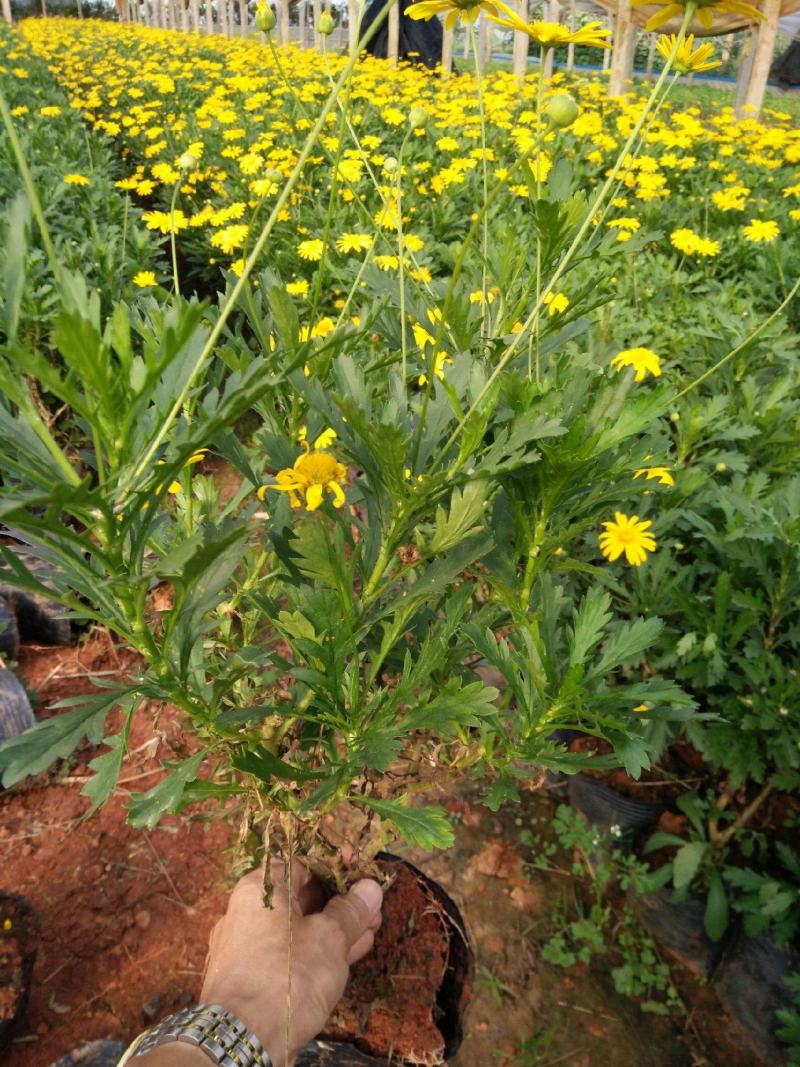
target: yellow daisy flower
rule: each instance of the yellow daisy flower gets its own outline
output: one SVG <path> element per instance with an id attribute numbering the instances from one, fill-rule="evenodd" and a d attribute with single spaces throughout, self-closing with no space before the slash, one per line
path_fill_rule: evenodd
<path id="1" fill-rule="evenodd" d="M 634 566 L 638 566 L 647 561 L 647 552 L 653 552 L 656 548 L 656 542 L 652 533 L 648 532 L 652 524 L 650 520 L 640 521 L 637 515 L 629 517 L 617 511 L 613 521 L 603 522 L 604 532 L 599 535 L 599 542 L 602 554 L 612 563 L 624 553 L 628 563 Z"/>
<path id="2" fill-rule="evenodd" d="M 709 61 L 714 51 L 713 43 L 705 42 L 694 49 L 694 35 L 690 35 L 680 44 L 674 60 L 673 69 L 682 74 L 708 71 L 720 66 L 722 61 Z M 661 35 L 657 43 L 657 49 L 666 62 L 671 55 L 676 42 L 676 34 Z"/>
<path id="3" fill-rule="evenodd" d="M 777 223 L 773 220 L 761 220 L 751 219 L 750 223 L 742 228 L 742 233 L 746 240 L 752 243 L 769 243 L 776 239 L 780 234 L 780 230 Z"/>
<path id="4" fill-rule="evenodd" d="M 676 484 L 669 467 L 662 466 L 660 467 L 650 467 L 637 469 L 632 477 L 636 479 L 644 475 L 647 480 L 657 479 L 659 483 L 672 487 Z"/>
<path id="5" fill-rule="evenodd" d="M 155 273 L 151 271 L 141 271 L 132 277 L 132 283 L 139 288 L 145 288 L 156 284 L 157 279 Z"/>
<path id="6" fill-rule="evenodd" d="M 649 373 L 656 377 L 661 375 L 660 357 L 650 350 L 644 347 L 639 347 L 619 352 L 611 361 L 611 366 L 620 371 L 625 367 L 630 366 L 635 369 L 635 380 L 640 383 Z"/>

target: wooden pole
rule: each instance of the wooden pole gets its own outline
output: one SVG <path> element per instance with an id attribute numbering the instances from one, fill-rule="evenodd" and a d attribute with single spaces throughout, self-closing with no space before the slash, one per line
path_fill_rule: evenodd
<path id="1" fill-rule="evenodd" d="M 351 55 L 358 49 L 358 41 L 359 19 L 360 6 L 358 0 L 347 0 L 348 20 L 348 50 Z"/>
<path id="2" fill-rule="evenodd" d="M 577 17 L 576 6 L 576 0 L 570 0 L 570 5 L 568 25 L 571 31 L 574 32 L 576 28 Z M 569 42 L 567 50 L 567 56 L 566 69 L 571 72 L 574 68 L 575 47 L 574 42 Z"/>
<path id="3" fill-rule="evenodd" d="M 739 59 L 734 108 L 737 118 L 741 118 L 744 104 L 749 85 L 754 53 L 758 34 L 758 29 L 755 25 L 744 39 L 741 53 Z"/>
<path id="4" fill-rule="evenodd" d="M 489 50 L 489 32 L 490 26 L 489 22 L 485 17 L 481 16 L 478 20 L 477 39 L 477 51 L 475 59 L 479 70 L 482 74 L 485 70 L 487 57 Z"/>
<path id="5" fill-rule="evenodd" d="M 650 34 L 649 39 L 648 54 L 646 64 L 646 82 L 652 82 L 657 37 L 653 34 Z"/>
<path id="6" fill-rule="evenodd" d="M 513 31 L 512 64 L 513 73 L 520 83 L 523 81 L 527 70 L 528 54 L 530 39 L 527 35 L 519 31 Z M 516 12 L 523 21 L 528 22 L 528 0 L 518 0 Z"/>
<path id="7" fill-rule="evenodd" d="M 625 81 L 630 77 L 633 54 L 633 44 L 635 40 L 635 26 L 631 19 L 630 0 L 618 0 L 617 9 L 616 27 L 611 64 L 608 93 L 609 97 L 615 97 L 625 94 Z"/>
<path id="8" fill-rule="evenodd" d="M 391 64 L 395 66 L 398 64 L 399 58 L 400 20 L 399 4 L 398 0 L 396 0 L 389 9 L 388 18 L 388 30 L 387 57 Z"/>
<path id="9" fill-rule="evenodd" d="M 246 38 L 249 36 L 249 18 L 247 0 L 239 0 L 240 30 L 241 37 Z"/>
<path id="10" fill-rule="evenodd" d="M 318 26 L 322 11 L 321 0 L 312 0 L 313 37 L 313 41 L 314 47 L 317 51 L 321 51 L 321 37 L 318 31 Z"/>
<path id="11" fill-rule="evenodd" d="M 205 9 L 204 13 L 205 21 L 205 31 L 207 36 L 214 34 L 214 16 L 212 0 L 205 0 Z"/>
<path id="12" fill-rule="evenodd" d="M 603 50 L 603 70 L 606 70 L 610 68 L 612 55 L 611 46 Z M 609 15 L 609 20 L 608 18 L 609 25 L 608 27 L 611 31 L 612 40 L 616 30 L 614 15 Z"/>
<path id="13" fill-rule="evenodd" d="M 554 69 L 555 50 L 552 48 L 548 48 L 545 54 L 544 66 L 542 71 L 542 75 L 546 80 L 552 78 Z M 557 22 L 560 20 L 560 3 L 556 0 L 550 0 L 547 10 L 546 18 L 550 21 Z"/>
<path id="14" fill-rule="evenodd" d="M 10 0 L 1 0 L 2 8 L 2 14 L 5 21 L 10 24 L 12 23 L 12 14 L 10 4 Z"/>
<path id="15" fill-rule="evenodd" d="M 190 0 L 190 26 L 192 31 L 196 33 L 200 32 L 200 15 L 199 0 Z"/>
<path id="16" fill-rule="evenodd" d="M 307 0 L 298 0 L 298 15 L 299 25 L 298 44 L 300 48 L 304 49 L 308 47 L 307 20 Z"/>
<path id="17" fill-rule="evenodd" d="M 289 43 L 289 15 L 288 0 L 277 0 L 276 6 L 277 8 L 277 19 L 278 41 L 279 45 L 285 45 Z"/>
<path id="18" fill-rule="evenodd" d="M 758 34 L 753 51 L 752 68 L 744 104 L 744 109 L 750 117 L 758 117 L 763 103 L 774 53 L 782 0 L 764 0 L 761 10 L 764 17 L 758 28 Z"/>
<path id="19" fill-rule="evenodd" d="M 453 27 L 443 29 L 442 59 L 441 64 L 442 77 L 449 77 L 452 72 L 453 64 L 453 52 L 455 29 Z"/>

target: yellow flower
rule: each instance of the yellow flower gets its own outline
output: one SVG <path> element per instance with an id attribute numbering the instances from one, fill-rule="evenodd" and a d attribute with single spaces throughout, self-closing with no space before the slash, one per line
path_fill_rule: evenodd
<path id="1" fill-rule="evenodd" d="M 602 48 L 608 48 L 611 30 L 604 27 L 600 21 L 593 21 L 574 31 L 557 22 L 537 20 L 528 23 L 504 4 L 495 3 L 501 10 L 501 16 L 487 11 L 487 17 L 498 24 L 507 28 L 525 33 L 543 48 L 553 48 L 557 46 L 570 43 Z"/>
<path id="2" fill-rule="evenodd" d="M 333 505 L 339 509 L 345 504 L 346 498 L 340 483 L 346 478 L 346 468 L 326 451 L 309 450 L 298 456 L 292 468 L 285 468 L 276 474 L 275 483 L 261 486 L 256 494 L 263 501 L 267 490 L 271 489 L 287 492 L 292 508 L 298 509 L 305 503 L 306 510 L 313 511 L 320 507 L 324 500 L 325 491 L 330 492 L 333 498 Z"/>
<path id="3" fill-rule="evenodd" d="M 688 35 L 678 48 L 672 68 L 682 74 L 708 71 L 720 66 L 722 61 L 708 61 L 713 54 L 713 44 L 706 42 L 700 45 L 694 50 L 694 35 Z M 666 62 L 669 58 L 676 43 L 676 34 L 660 36 L 656 47 Z"/>
<path id="4" fill-rule="evenodd" d="M 44 117 L 55 117 L 61 114 L 61 108 L 55 105 L 51 105 L 40 108 L 39 114 Z"/>
<path id="5" fill-rule="evenodd" d="M 604 532 L 600 534 L 599 542 L 602 553 L 612 563 L 624 553 L 628 563 L 634 566 L 638 566 L 646 561 L 648 553 L 656 550 L 656 541 L 649 528 L 653 523 L 649 520 L 640 522 L 637 515 L 629 517 L 617 511 L 613 521 L 603 522 Z"/>
<path id="6" fill-rule="evenodd" d="M 769 243 L 776 239 L 780 233 L 779 227 L 775 221 L 771 220 L 761 220 L 751 219 L 750 223 L 742 229 L 742 233 L 745 239 L 753 243 Z"/>
<path id="7" fill-rule="evenodd" d="M 633 713 L 645 713 L 649 711 L 649 706 L 645 703 L 643 703 L 633 708 Z"/>
<path id="8" fill-rule="evenodd" d="M 142 218 L 148 229 L 158 230 L 163 234 L 176 233 L 185 228 L 189 225 L 189 221 L 182 210 L 175 210 L 174 212 L 152 211 L 142 213 Z"/>
<path id="9" fill-rule="evenodd" d="M 715 256 L 719 253 L 720 247 L 719 242 L 705 238 L 688 228 L 681 228 L 670 233 L 670 241 L 675 248 L 685 255 Z"/>
<path id="10" fill-rule="evenodd" d="M 82 186 L 88 186 L 90 183 L 90 179 L 82 174 L 74 173 L 64 174 L 63 181 L 68 184 Z"/>
<path id="11" fill-rule="evenodd" d="M 743 16 L 749 22 L 758 22 L 764 17 L 757 8 L 743 0 L 695 0 L 697 8 L 695 15 L 696 20 L 704 29 L 712 28 L 714 12 L 721 14 L 729 13 Z M 674 17 L 683 18 L 688 2 L 664 2 L 664 0 L 655 0 L 655 3 L 662 8 L 645 23 L 646 31 L 654 31 Z M 647 4 L 653 4 L 654 0 L 631 0 L 631 7 L 637 7 Z"/>
<path id="12" fill-rule="evenodd" d="M 668 467 L 660 466 L 662 467 L 653 467 L 637 469 L 632 477 L 636 479 L 643 475 L 648 480 L 657 479 L 660 484 L 663 484 L 671 487 L 675 485 L 675 481 Z"/>
<path id="13" fill-rule="evenodd" d="M 611 366 L 620 371 L 628 365 L 635 369 L 635 380 L 639 382 L 645 379 L 648 372 L 657 377 L 661 375 L 660 357 L 649 349 L 641 347 L 619 352 L 611 361 Z"/>
<path id="14" fill-rule="evenodd" d="M 548 309 L 548 315 L 551 316 L 565 311 L 568 307 L 570 302 L 564 293 L 556 293 L 550 292 L 545 295 L 544 302 Z"/>
<path id="15" fill-rule="evenodd" d="M 373 239 L 370 235 L 358 233 L 343 233 L 336 241 L 336 248 L 343 254 L 365 251 L 371 247 Z"/>
<path id="16" fill-rule="evenodd" d="M 304 296 L 308 294 L 309 290 L 309 284 L 307 280 L 303 279 L 287 283 L 285 287 L 286 291 L 289 295 L 293 295 Z"/>
<path id="17" fill-rule="evenodd" d="M 435 376 L 444 381 L 444 368 L 446 364 L 450 364 L 454 361 L 448 357 L 446 353 L 439 351 L 434 358 L 434 365 L 433 369 Z M 426 384 L 428 380 L 427 375 L 423 373 L 419 375 L 418 383 L 421 387 Z"/>
<path id="18" fill-rule="evenodd" d="M 298 255 L 303 259 L 311 261 L 319 261 L 322 257 L 324 246 L 324 242 L 320 239 L 312 239 L 301 242 L 297 249 Z"/>
<path id="19" fill-rule="evenodd" d="M 140 288 L 145 288 L 156 284 L 156 276 L 154 272 L 150 271 L 140 271 L 131 279 L 134 285 Z"/>
<path id="20" fill-rule="evenodd" d="M 406 8 L 405 13 L 415 20 L 429 19 L 440 13 L 445 15 L 444 23 L 446 28 L 451 28 L 460 20 L 467 23 L 474 23 L 481 13 L 491 14 L 503 9 L 508 10 L 505 5 L 498 0 L 420 0 Z"/>

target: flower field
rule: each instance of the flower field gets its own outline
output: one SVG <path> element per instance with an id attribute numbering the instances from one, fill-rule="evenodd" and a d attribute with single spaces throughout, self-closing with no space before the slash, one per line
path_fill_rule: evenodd
<path id="1" fill-rule="evenodd" d="M 10 788 L 66 759 L 83 760 L 85 804 L 94 812 L 114 796 L 135 736 L 167 705 L 185 725 L 180 743 L 157 733 L 163 776 L 127 801 L 129 822 L 146 831 L 199 805 L 222 805 L 246 856 L 299 850 L 341 890 L 352 876 L 325 827 L 344 812 L 357 870 L 394 839 L 426 852 L 454 845 L 452 797 L 467 784 L 490 812 L 513 810 L 544 778 L 608 783 L 667 812 L 635 838 L 643 893 L 671 887 L 675 901 L 699 900 L 703 936 L 714 946 L 763 937 L 787 953 L 800 934 L 800 677 L 800 108 L 795 98 L 743 119 L 719 96 L 677 82 L 678 73 L 714 66 L 709 44 L 663 36 L 664 74 L 611 100 L 603 77 L 437 71 L 247 39 L 209 37 L 118 22 L 46 18 L 0 32 L 3 343 L 0 353 L 1 569 L 10 586 L 58 602 L 79 635 L 106 629 L 136 664 L 0 745 L 0 775 Z M 561 967 L 592 958 L 577 922 L 551 937 L 542 958 Z M 796 1043 L 800 1011 L 780 984 L 782 1040 Z M 560 846 L 594 852 L 562 813 L 554 820 Z M 625 973 L 618 989 L 651 1005 L 655 984 Z M 520 24 L 545 53 L 548 23 Z M 653 1010 L 668 1015 L 680 1000 L 671 985 Z M 613 938 L 601 907 L 592 920 Z"/>

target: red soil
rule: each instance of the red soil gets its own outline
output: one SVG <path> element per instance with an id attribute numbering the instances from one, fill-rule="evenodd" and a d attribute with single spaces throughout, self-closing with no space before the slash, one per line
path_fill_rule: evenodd
<path id="1" fill-rule="evenodd" d="M 0 794 L 0 888 L 23 894 L 38 911 L 43 932 L 28 1006 L 4 1063 L 9 1067 L 45 1067 L 72 1049 L 92 1039 L 113 1038 L 128 1042 L 146 1026 L 198 997 L 211 927 L 225 910 L 229 888 L 229 850 L 235 834 L 227 822 L 200 817 L 195 822 L 166 816 L 153 832 L 130 828 L 125 821 L 125 805 L 132 791 L 148 790 L 158 779 L 162 760 L 186 749 L 180 713 L 168 708 L 159 714 L 156 727 L 146 708 L 138 714 L 129 739 L 132 756 L 124 767 L 119 787 L 102 810 L 86 821 L 90 801 L 79 794 L 96 750 L 86 746 L 69 765 Z M 440 1064 L 444 1042 L 434 1020 L 436 994 L 447 964 L 447 922 L 438 903 L 408 870 L 402 868 L 385 900 L 383 925 L 374 952 L 355 968 L 347 994 L 335 1013 L 332 1036 L 353 1041 L 370 1053 L 418 1063 Z M 78 648 L 24 648 L 20 654 L 19 671 L 37 704 L 37 716 L 48 717 L 47 705 L 62 697 L 94 690 L 88 675 L 124 676 L 135 664 L 135 657 L 114 647 L 105 634 L 96 634 Z"/>

